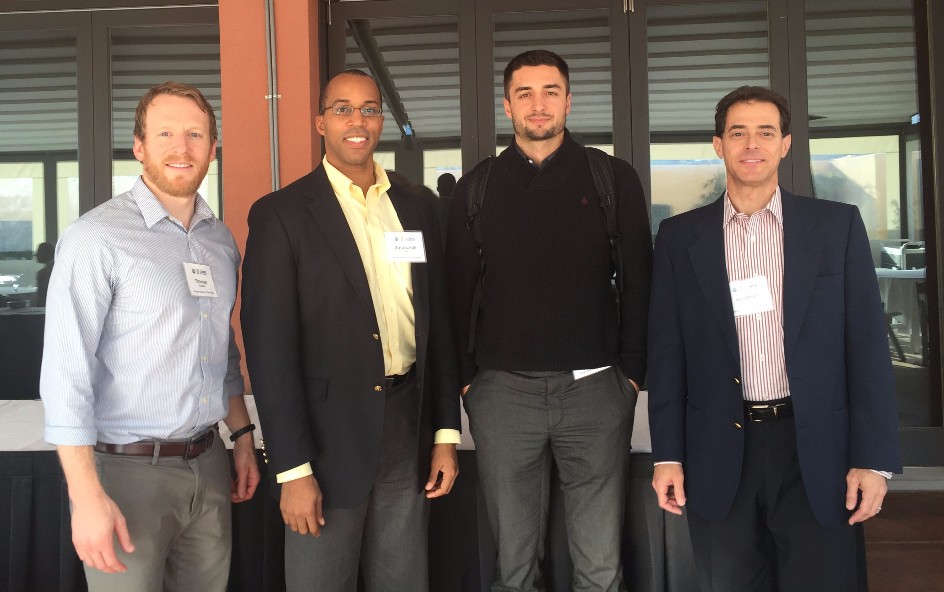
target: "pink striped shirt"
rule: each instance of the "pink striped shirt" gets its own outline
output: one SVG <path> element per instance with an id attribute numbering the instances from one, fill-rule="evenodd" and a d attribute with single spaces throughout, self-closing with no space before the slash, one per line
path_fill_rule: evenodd
<path id="1" fill-rule="evenodd" d="M 750 216 L 737 212 L 726 193 L 724 203 L 724 231 L 726 267 L 729 281 L 743 280 L 758 276 L 766 277 L 775 309 L 762 313 L 736 316 L 735 320 L 740 354 L 742 390 L 746 401 L 763 401 L 783 398 L 790 395 L 785 363 L 783 336 L 783 221 L 781 196 L 779 186 L 768 205 Z"/>

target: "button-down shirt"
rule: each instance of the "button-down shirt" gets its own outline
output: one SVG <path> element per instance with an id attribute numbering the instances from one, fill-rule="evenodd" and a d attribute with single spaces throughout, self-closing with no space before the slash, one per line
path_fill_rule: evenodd
<path id="1" fill-rule="evenodd" d="M 363 263 L 377 320 L 384 357 L 385 374 L 389 376 L 406 373 L 416 359 L 415 324 L 412 279 L 410 262 L 389 262 L 386 252 L 385 232 L 402 232 L 403 228 L 395 209 L 387 194 L 391 185 L 385 170 L 374 161 L 375 183 L 369 187 L 366 195 L 354 182 L 335 167 L 325 157 L 322 162 L 330 183 L 350 228 Z M 277 482 L 282 483 L 314 474 L 309 462 L 277 475 Z M 461 437 L 458 430 L 442 429 L 436 432 L 434 442 L 438 444 L 459 444 Z"/>
<path id="2" fill-rule="evenodd" d="M 388 259 L 385 238 L 385 232 L 402 232 L 403 228 L 388 194 L 390 183 L 384 169 L 374 162 L 375 183 L 365 192 L 324 158 L 323 162 L 326 173 L 350 228 L 363 263 L 377 320 L 384 357 L 385 374 L 389 376 L 404 374 L 416 360 L 415 321 L 411 267 L 410 262 L 393 262 Z"/>
<path id="3" fill-rule="evenodd" d="M 785 363 L 783 329 L 783 219 L 779 186 L 767 206 L 748 216 L 735 210 L 727 193 L 725 193 L 723 224 L 727 273 L 729 282 L 764 276 L 774 305 L 773 310 L 735 317 L 741 365 L 741 382 L 745 401 L 761 401 L 779 399 L 790 395 Z"/>
<path id="4" fill-rule="evenodd" d="M 169 214 L 140 178 L 133 188 L 85 214 L 64 232 L 57 246 L 56 262 L 49 285 L 40 389 L 45 409 L 45 440 L 56 445 L 91 445 L 98 441 L 117 444 L 154 439 L 188 439 L 226 417 L 230 396 L 241 395 L 244 385 L 230 322 L 236 294 L 239 254 L 232 235 L 198 194 L 189 231 Z M 185 273 L 185 262 L 209 266 L 218 297 L 192 297 Z"/>

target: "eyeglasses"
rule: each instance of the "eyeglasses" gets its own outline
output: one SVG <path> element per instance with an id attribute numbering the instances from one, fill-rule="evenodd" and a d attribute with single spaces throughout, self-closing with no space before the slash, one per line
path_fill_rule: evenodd
<path id="1" fill-rule="evenodd" d="M 381 107 L 377 106 L 365 106 L 358 108 L 345 104 L 335 104 L 324 109 L 322 113 L 331 110 L 335 115 L 348 117 L 353 115 L 355 110 L 359 111 L 363 117 L 377 117 L 382 116 L 383 112 Z"/>

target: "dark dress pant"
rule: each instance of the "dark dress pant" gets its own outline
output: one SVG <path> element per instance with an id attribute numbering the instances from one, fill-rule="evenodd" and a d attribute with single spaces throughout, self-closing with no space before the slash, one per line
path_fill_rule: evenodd
<path id="1" fill-rule="evenodd" d="M 491 589 L 496 592 L 527 591 L 543 589 L 542 562 L 544 556 L 551 460 L 556 463 L 562 487 L 566 534 L 574 570 L 573 591 L 614 591 L 622 589 L 620 551 L 630 448 L 636 393 L 616 367 L 575 380 L 572 372 L 539 373 L 479 370 L 464 399 L 476 448 L 477 465 L 492 531 L 498 550 L 497 575 Z"/>
<path id="2" fill-rule="evenodd" d="M 795 424 L 792 417 L 773 421 L 746 422 L 745 449 L 741 480 L 732 508 L 724 519 L 715 521 L 705 519 L 693 512 L 687 512 L 698 578 L 703 592 L 851 592 L 867 589 L 858 561 L 857 537 L 861 537 L 861 525 L 851 526 L 844 524 L 831 528 L 823 527 L 814 516 L 803 484 L 797 453 Z M 845 499 L 837 499 L 836 504 L 845 504 Z"/>
<path id="3" fill-rule="evenodd" d="M 318 539 L 311 535 L 301 535 L 285 527 L 286 585 L 288 592 L 356 592 L 359 567 L 363 577 L 366 592 L 424 592 L 428 590 L 427 548 L 428 502 L 420 486 L 417 447 L 417 394 L 414 378 L 387 390 L 379 469 L 367 499 L 352 508 L 324 508 L 325 524 Z"/>

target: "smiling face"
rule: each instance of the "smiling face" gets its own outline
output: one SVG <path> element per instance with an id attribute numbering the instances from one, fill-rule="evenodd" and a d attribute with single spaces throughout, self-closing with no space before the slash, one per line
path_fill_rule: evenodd
<path id="1" fill-rule="evenodd" d="M 727 112 L 723 137 L 714 137 L 713 144 L 718 156 L 724 160 L 727 176 L 727 188 L 730 193 L 737 195 L 758 190 L 772 194 L 778 183 L 778 165 L 789 150 L 792 136 L 782 134 L 780 126 L 780 112 L 772 102 L 748 101 L 733 104 Z"/>
<path id="2" fill-rule="evenodd" d="M 157 95 L 148 106 L 144 120 L 143 138 L 135 137 L 133 151 L 135 158 L 143 163 L 143 180 L 159 199 L 176 198 L 192 199 L 207 173 L 209 164 L 215 158 L 216 140 L 211 140 L 209 116 L 190 98 L 171 95 Z"/>
<path id="3" fill-rule="evenodd" d="M 328 108 L 315 119 L 316 129 L 324 138 L 326 157 L 331 164 L 351 179 L 373 170 L 373 156 L 383 128 L 383 116 L 373 117 L 364 117 L 360 111 L 361 107 L 381 107 L 381 98 L 377 86 L 370 77 L 342 73 L 331 81 L 325 91 L 324 105 Z M 331 108 L 338 105 L 349 105 L 355 108 L 353 114 L 348 116 L 335 114 Z"/>
<path id="4" fill-rule="evenodd" d="M 516 137 L 520 140 L 535 142 L 553 139 L 561 135 L 566 124 L 566 116 L 571 110 L 571 96 L 567 89 L 567 82 L 557 67 L 546 65 L 539 66 L 524 66 L 514 72 L 508 86 L 508 96 L 504 101 L 505 114 L 511 119 Z"/>

